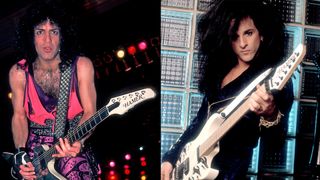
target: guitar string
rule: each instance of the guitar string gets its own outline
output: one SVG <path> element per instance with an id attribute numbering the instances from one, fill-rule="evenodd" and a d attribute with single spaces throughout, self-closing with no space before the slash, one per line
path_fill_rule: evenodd
<path id="1" fill-rule="evenodd" d="M 54 153 L 55 150 L 53 146 L 61 144 L 60 143 L 59 141 L 52 146 L 51 146 L 49 150 L 45 151 L 35 159 L 31 162 L 36 163 L 36 161 L 40 161 L 39 162 L 43 159 L 44 159 L 49 156 L 49 155 Z M 80 130 L 78 129 L 82 129 L 88 125 L 91 121 L 87 121 L 87 119 L 83 124 L 77 127 L 65 136 L 67 138 L 71 139 L 73 135 L 74 138 L 76 134 L 75 132 Z M 96 119 L 99 115 L 101 120 L 101 116 L 100 115 L 102 114 L 101 111 L 105 111 L 104 109 L 108 110 L 109 109 L 105 106 L 104 106 L 95 113 L 91 118 Z M 102 119 L 105 119 L 109 114 L 109 110 L 107 116 Z M 50 155 L 50 159 L 52 158 Z M 111 106 L 110 104 L 109 108 Z M 97 125 L 96 123 L 95 127 Z M 83 137 L 84 133 L 82 136 Z M 52 150 L 53 152 L 51 152 Z"/>
<path id="2" fill-rule="evenodd" d="M 218 104 L 223 102 L 232 100 L 236 98 L 238 96 L 233 96 L 222 100 L 213 102 L 208 105 L 209 109 L 211 109 L 211 106 Z M 224 110 L 222 109 L 226 109 L 224 108 L 228 106 L 224 106 L 220 108 L 217 110 L 218 113 L 222 111 Z M 249 98 L 249 95 L 245 97 L 242 99 L 244 100 L 246 99 Z"/>
<path id="3" fill-rule="evenodd" d="M 60 143 L 59 141 L 52 146 L 51 145 L 50 149 L 46 151 L 45 151 L 41 154 L 37 157 L 39 158 L 34 159 L 33 162 L 36 163 L 36 161 L 41 161 L 41 160 L 46 158 L 47 157 L 55 151 L 54 147 L 53 146 L 57 145 L 61 144 Z M 89 121 L 85 121 L 82 125 L 79 126 L 75 129 L 66 135 L 65 138 L 68 138 L 68 136 L 70 140 L 71 136 L 71 135 L 75 136 L 75 132 L 78 131 L 78 130 L 83 128 L 83 126 L 85 126 L 89 124 Z M 99 115 L 100 117 L 101 111 L 108 108 L 105 106 L 103 107 L 99 110 L 98 110 L 96 114 L 91 117 L 94 119 L 96 119 L 98 116 Z M 52 150 L 53 152 L 51 152 Z M 51 159 L 51 156 L 50 157 Z"/>
<path id="4" fill-rule="evenodd" d="M 35 159 L 32 162 L 37 164 L 36 161 L 40 161 L 39 162 L 43 159 L 46 159 L 46 157 L 52 158 L 53 157 L 49 156 L 53 154 L 55 150 L 54 147 L 51 146 L 49 150 L 45 151 L 41 154 Z M 76 131 L 79 131 L 79 129 L 82 129 L 88 125 L 92 121 L 85 121 L 83 124 L 77 127 L 64 137 L 68 139 L 71 140 L 74 138 L 71 138 L 76 136 Z M 111 105 L 107 107 L 105 106 L 98 110 L 90 119 L 95 119 L 99 116 L 101 117 L 102 112 L 106 111 Z M 58 142 L 53 145 L 53 146 L 58 145 L 60 144 L 59 140 Z M 109 113 L 109 111 L 106 113 L 108 113 L 106 117 L 104 118 L 108 117 Z M 83 135 L 79 137 L 79 138 L 83 136 L 84 134 Z M 95 127 L 97 125 L 96 123 Z M 79 136 L 79 133 L 78 134 Z"/>

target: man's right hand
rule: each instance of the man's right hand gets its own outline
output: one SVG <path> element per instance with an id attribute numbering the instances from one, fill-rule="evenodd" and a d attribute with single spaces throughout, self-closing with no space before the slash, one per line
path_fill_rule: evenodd
<path id="1" fill-rule="evenodd" d="M 35 169 L 32 163 L 30 162 L 26 162 L 28 163 L 24 165 L 20 165 L 20 170 L 19 172 L 23 178 L 23 179 L 28 180 L 32 180 L 36 179 L 35 170 Z"/>
<path id="2" fill-rule="evenodd" d="M 25 148 L 19 148 L 13 158 L 14 163 L 12 168 L 11 171 L 11 175 L 16 179 L 34 179 L 36 178 L 35 173 L 35 169 L 31 162 L 31 160 L 27 153 L 26 152 Z"/>
<path id="3" fill-rule="evenodd" d="M 172 164 L 168 162 L 163 162 L 161 165 L 161 180 L 170 180 L 171 175 L 173 168 Z"/>

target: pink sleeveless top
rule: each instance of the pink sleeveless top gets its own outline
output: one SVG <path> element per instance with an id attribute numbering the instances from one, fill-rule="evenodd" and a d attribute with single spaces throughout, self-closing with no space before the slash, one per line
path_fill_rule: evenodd
<path id="1" fill-rule="evenodd" d="M 29 132 L 27 144 L 28 153 L 32 160 L 36 156 L 40 156 L 39 152 L 34 149 L 42 144 L 46 144 L 52 146 L 54 142 L 54 128 L 57 105 L 58 100 L 55 98 L 47 96 L 35 81 L 33 75 L 32 69 L 28 67 L 25 60 L 18 61 L 18 66 L 26 71 L 26 82 L 24 102 L 24 106 L 29 122 Z M 70 157 L 58 158 L 55 166 L 57 171 L 62 175 L 68 179 L 82 179 L 86 180 L 95 179 L 100 168 L 94 159 L 92 152 L 84 148 L 76 157 Z M 69 128 L 71 128 L 77 125 L 83 113 L 83 109 L 80 102 L 78 92 L 78 84 L 76 67 L 77 59 L 72 64 L 72 70 L 68 112 L 67 117 Z"/>
<path id="2" fill-rule="evenodd" d="M 41 133 L 37 135 L 51 136 L 54 131 L 55 118 L 57 106 L 58 99 L 46 95 L 41 88 L 36 82 L 33 76 L 32 70 L 26 63 L 25 59 L 18 62 L 18 66 L 25 70 L 26 74 L 26 83 L 24 99 L 24 108 L 26 112 L 28 118 L 31 123 L 30 124 L 31 132 L 33 132 L 33 127 L 37 127 L 35 132 Z M 83 109 L 81 105 L 80 100 L 78 94 L 78 88 L 77 73 L 76 69 L 77 59 L 72 63 L 72 70 L 70 91 L 69 102 L 69 107 L 67 117 L 69 123 L 73 124 L 71 121 L 75 119 L 76 116 L 82 115 Z M 43 130 L 44 132 L 39 132 Z M 50 130 L 48 129 L 50 126 Z"/>

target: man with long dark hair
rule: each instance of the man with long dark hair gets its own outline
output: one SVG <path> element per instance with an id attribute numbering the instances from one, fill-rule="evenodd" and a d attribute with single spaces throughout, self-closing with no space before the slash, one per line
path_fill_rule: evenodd
<path id="1" fill-rule="evenodd" d="M 189 142 L 194 139 L 201 129 L 210 115 L 227 105 L 258 75 L 268 68 L 273 67 L 282 60 L 284 53 L 284 25 L 279 14 L 273 6 L 266 1 L 258 0 L 214 0 L 210 8 L 200 19 L 198 26 L 200 49 L 199 48 L 200 68 L 201 76 L 199 86 L 199 90 L 205 96 L 196 117 L 177 141 L 163 156 L 161 171 L 161 180 L 168 179 L 178 159 L 183 147 Z M 219 142 L 220 151 L 213 159 L 211 167 L 220 170 L 217 179 L 245 179 L 252 156 L 253 150 L 257 145 L 260 135 L 266 138 L 266 142 L 271 139 L 274 145 L 279 143 L 285 133 L 285 120 L 288 116 L 293 100 L 292 82 L 290 81 L 282 91 L 275 94 L 268 92 L 264 86 L 258 85 L 256 90 L 250 95 L 249 100 L 250 111 L 245 114 L 238 123 L 227 132 Z"/>
<path id="2" fill-rule="evenodd" d="M 26 179 L 33 179 L 46 176 L 48 172 L 47 170 L 40 172 L 37 166 L 30 162 L 36 155 L 35 148 L 44 145 L 53 146 L 54 143 L 59 142 L 55 147 L 57 152 L 52 155 L 57 160 L 53 168 L 58 174 L 67 179 L 92 179 L 96 178 L 98 167 L 91 151 L 84 147 L 83 142 L 77 141 L 72 143 L 62 136 L 56 137 L 57 130 L 56 126 L 56 119 L 59 96 L 62 74 L 69 64 L 71 69 L 70 82 L 69 87 L 66 117 L 63 121 L 65 121 L 65 131 L 78 127 L 94 114 L 96 110 L 96 91 L 94 81 L 94 69 L 90 59 L 79 54 L 76 33 L 76 27 L 73 23 L 75 19 L 68 13 L 69 11 L 56 1 L 37 1 L 29 8 L 19 22 L 19 27 L 17 32 L 18 48 L 21 53 L 19 61 L 10 69 L 9 80 L 12 91 L 12 102 L 13 106 L 12 129 L 14 143 L 17 150 L 14 157 L 16 163 L 13 167 L 12 172 L 15 177 Z M 62 131 L 62 135 L 67 133 Z"/>

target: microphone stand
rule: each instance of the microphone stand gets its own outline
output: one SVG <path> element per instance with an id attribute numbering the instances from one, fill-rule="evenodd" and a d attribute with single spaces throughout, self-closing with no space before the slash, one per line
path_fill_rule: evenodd
<path id="1" fill-rule="evenodd" d="M 319 106 L 320 100 L 320 94 L 319 89 L 318 87 L 316 92 L 317 104 L 317 108 L 315 124 L 315 134 L 313 146 L 314 145 L 311 161 L 315 156 L 316 158 L 316 163 L 314 167 L 314 171 L 313 175 L 315 179 L 319 180 L 320 178 L 320 145 L 319 128 L 320 110 L 320 104 Z M 317 61 L 320 61 L 320 52 L 319 52 L 314 55 L 313 56 L 313 61 L 318 71 L 317 77 L 320 81 L 320 67 Z"/>

